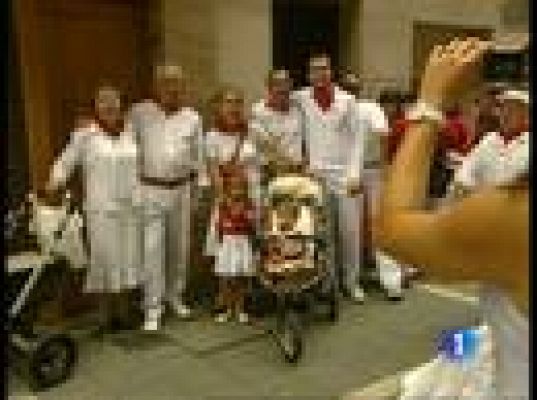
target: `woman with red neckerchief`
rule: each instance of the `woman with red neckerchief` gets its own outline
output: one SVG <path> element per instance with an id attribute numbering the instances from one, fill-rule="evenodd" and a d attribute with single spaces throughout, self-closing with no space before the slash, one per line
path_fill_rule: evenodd
<path id="1" fill-rule="evenodd" d="M 100 327 L 102 331 L 111 328 L 125 328 L 129 323 L 123 318 L 127 317 L 124 291 L 137 288 L 141 281 L 140 273 L 141 265 L 139 223 L 135 190 L 137 183 L 137 147 L 129 124 L 124 124 L 120 95 L 117 89 L 110 87 L 99 87 L 94 103 L 94 121 L 88 119 L 72 134 L 68 144 L 54 164 L 47 187 L 49 193 L 57 192 L 66 185 L 76 167 L 81 166 L 83 173 L 84 209 L 88 231 L 90 250 L 90 260 L 85 285 L 85 291 L 99 293 L 100 305 Z"/>

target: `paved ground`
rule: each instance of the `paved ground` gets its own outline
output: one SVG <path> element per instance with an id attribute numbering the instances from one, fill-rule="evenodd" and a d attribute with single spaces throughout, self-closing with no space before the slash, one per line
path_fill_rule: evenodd
<path id="1" fill-rule="evenodd" d="M 13 399 L 55 399 L 98 400 L 244 399 L 274 398 L 301 399 L 327 399 L 340 398 L 403 370 L 415 367 L 434 355 L 434 339 L 441 329 L 461 325 L 469 325 L 475 322 L 476 310 L 472 302 L 429 290 L 411 289 L 403 303 L 393 304 L 376 297 L 369 298 L 365 305 L 342 304 L 340 319 L 336 324 L 317 322 L 306 331 L 304 355 L 300 363 L 294 366 L 285 364 L 275 344 L 261 329 L 231 324 L 222 326 L 205 319 L 189 322 L 171 321 L 160 335 L 147 336 L 139 333 L 107 338 L 101 342 L 82 336 L 80 340 L 80 357 L 79 364 L 72 379 L 60 386 L 34 397 L 19 378 L 11 377 L 9 391 Z"/>

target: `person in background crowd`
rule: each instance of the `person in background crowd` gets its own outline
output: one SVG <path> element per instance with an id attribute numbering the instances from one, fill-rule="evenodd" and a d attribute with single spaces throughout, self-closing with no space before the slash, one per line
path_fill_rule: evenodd
<path id="1" fill-rule="evenodd" d="M 405 111 L 406 103 L 410 102 L 410 97 L 398 92 L 386 91 L 380 95 L 379 101 L 386 114 L 390 128 L 390 132 L 385 143 L 383 154 L 385 161 L 389 164 L 393 158 L 401 141 L 408 124 L 405 118 Z"/>
<path id="2" fill-rule="evenodd" d="M 354 96 L 340 88 L 333 81 L 331 60 L 329 56 L 321 53 L 312 56 L 309 61 L 309 78 L 311 85 L 296 92 L 293 96 L 300 108 L 304 121 L 304 131 L 307 153 L 306 160 L 311 171 L 326 179 L 330 189 L 335 194 L 337 207 L 339 230 L 336 237 L 342 260 L 338 265 L 343 266 L 340 275 L 343 292 L 359 303 L 364 301 L 364 293 L 359 281 L 360 269 L 360 246 L 355 243 L 361 235 L 357 230 L 360 208 L 360 201 L 357 197 L 361 188 L 360 180 L 363 169 L 364 142 L 366 133 L 362 131 L 356 109 Z"/>
<path id="3" fill-rule="evenodd" d="M 459 105 L 455 105 L 445 111 L 445 119 L 441 137 L 441 148 L 445 153 L 442 166 L 442 170 L 438 171 L 439 175 L 438 180 L 442 179 L 443 184 L 442 188 L 438 189 L 441 193 L 445 193 L 447 188 L 443 188 L 452 180 L 455 169 L 457 169 L 461 161 L 469 151 L 472 138 L 471 126 L 468 122 L 468 117 L 463 111 Z M 431 180 L 435 178 L 433 174 Z M 431 181 L 431 186 L 435 183 Z"/>
<path id="4" fill-rule="evenodd" d="M 385 110 L 389 119 L 390 132 L 386 140 L 382 153 L 384 157 L 384 172 L 386 172 L 393 159 L 402 140 L 405 132 L 409 124 L 405 115 L 406 108 L 413 103 L 415 96 L 411 94 L 405 94 L 401 92 L 393 91 L 387 91 L 381 94 L 379 101 L 382 106 Z M 397 265 L 401 271 L 401 286 L 406 287 L 410 286 L 412 282 L 416 280 L 422 275 L 422 271 L 417 267 L 412 265 L 400 263 L 384 252 L 378 251 L 375 254 L 377 264 L 391 265 L 393 266 Z M 391 296 L 395 301 L 400 297 L 395 293 Z"/>
<path id="5" fill-rule="evenodd" d="M 47 187 L 48 194 L 52 195 L 65 186 L 77 166 L 82 166 L 83 176 L 84 208 L 88 231 L 90 252 L 90 262 L 85 284 L 85 291 L 99 294 L 100 324 L 99 328 L 101 332 L 110 329 L 124 329 L 130 327 L 128 297 L 122 292 L 135 289 L 143 282 L 141 274 L 141 262 L 140 223 L 136 197 L 137 177 L 137 148 L 130 125 L 124 123 L 122 106 L 119 92 L 115 87 L 103 86 L 98 88 L 94 102 L 94 115 L 92 120 L 88 119 L 71 134 L 69 143 L 54 164 Z"/>
<path id="6" fill-rule="evenodd" d="M 482 95 L 476 100 L 474 110 L 472 131 L 473 131 L 468 150 L 469 151 L 475 147 L 487 133 L 497 131 L 500 125 L 499 116 L 499 106 L 497 96 L 501 93 L 501 89 L 495 87 L 484 90 Z"/>
<path id="7" fill-rule="evenodd" d="M 443 119 L 442 111 L 472 91 L 472 84 L 478 82 L 483 56 L 489 44 L 470 37 L 465 40 L 454 40 L 448 45 L 435 47 L 425 68 L 421 83 L 418 102 L 409 112 L 407 119 L 412 122 L 390 168 L 383 193 L 382 209 L 375 230 L 379 245 L 401 260 L 423 266 L 429 278 L 444 281 L 478 281 L 484 283 L 481 307 L 484 324 L 490 328 L 494 347 L 492 371 L 478 359 L 465 365 L 465 384 L 446 382 L 445 375 L 428 376 L 418 393 L 407 394 L 407 398 L 438 398 L 436 389 L 450 389 L 443 396 L 496 399 L 514 398 L 529 399 L 529 325 L 527 316 L 529 304 L 529 233 L 528 168 L 496 185 L 486 185 L 465 198 L 449 203 L 437 210 L 426 210 L 427 182 L 435 146 Z M 480 354 L 490 342 L 482 341 L 476 351 Z M 487 381 L 493 384 L 486 387 L 480 387 L 481 383 Z M 457 368 L 456 364 L 450 364 L 450 368 Z"/>
<path id="8" fill-rule="evenodd" d="M 443 123 L 443 128 L 440 134 L 440 144 L 436 149 L 434 160 L 429 183 L 429 196 L 431 200 L 443 198 L 447 192 L 448 185 L 452 178 L 453 174 L 453 170 L 459 161 L 467 152 L 471 138 L 469 128 L 463 118 L 462 111 L 458 105 L 451 105 L 450 109 L 446 111 Z M 391 132 L 387 141 L 386 152 L 387 162 L 391 163 L 400 146 L 407 131 L 410 125 L 405 116 L 405 103 L 411 103 L 412 96 L 400 96 L 391 94 L 384 97 L 383 104 L 387 106 L 389 110 L 393 110 L 391 125 Z"/>
<path id="9" fill-rule="evenodd" d="M 205 134 L 204 149 L 206 163 L 205 170 L 209 177 L 206 181 L 210 182 L 215 192 L 215 203 L 213 207 L 205 248 L 206 255 L 216 257 L 215 273 L 219 278 L 219 294 L 216 306 L 217 310 L 216 321 L 226 323 L 233 315 L 242 323 L 248 322 L 249 317 L 244 308 L 244 299 L 248 280 L 254 273 L 250 244 L 248 242 L 252 221 L 252 204 L 259 204 L 259 177 L 255 143 L 252 141 L 244 111 L 244 96 L 240 90 L 230 87 L 226 87 L 217 92 L 212 101 L 212 114 L 211 129 Z M 233 197 L 233 192 L 239 195 Z"/>
<path id="10" fill-rule="evenodd" d="M 487 133 L 472 151 L 465 157 L 456 173 L 453 184 L 453 194 L 457 196 L 465 194 L 483 185 L 499 184 L 510 179 L 517 171 L 527 169 L 529 161 L 529 96 L 526 91 L 512 90 L 507 90 L 498 96 L 500 103 L 500 131 L 494 131 Z"/>
<path id="11" fill-rule="evenodd" d="M 359 77 L 347 70 L 341 78 L 341 86 L 356 98 L 355 111 L 362 131 L 367 135 L 365 139 L 364 164 L 363 177 L 362 181 L 364 188 L 361 194 L 363 208 L 361 214 L 362 224 L 359 230 L 362 234 L 364 252 L 362 254 L 362 263 L 371 262 L 375 264 L 377 277 L 386 293 L 387 298 L 391 300 L 399 300 L 402 296 L 402 270 L 396 261 L 374 248 L 372 239 L 370 222 L 377 211 L 378 202 L 382 181 L 382 176 L 386 161 L 384 157 L 386 142 L 390 131 L 387 117 L 381 106 L 374 101 L 360 98 L 361 87 Z"/>
<path id="12" fill-rule="evenodd" d="M 189 257 L 191 195 L 194 181 L 201 167 L 200 143 L 202 132 L 201 118 L 196 111 L 185 105 L 186 81 L 183 71 L 178 65 L 163 64 L 156 67 L 154 73 L 154 97 L 134 105 L 130 115 L 140 148 L 140 159 L 139 172 L 144 206 L 144 260 L 146 277 L 150 289 L 144 299 L 145 317 L 145 329 L 150 331 L 159 329 L 164 297 L 178 316 L 185 318 L 191 316 L 191 310 L 183 301 Z"/>

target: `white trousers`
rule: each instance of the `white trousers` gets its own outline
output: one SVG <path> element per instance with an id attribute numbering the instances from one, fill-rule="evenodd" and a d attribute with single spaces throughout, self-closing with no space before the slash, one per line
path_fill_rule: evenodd
<path id="1" fill-rule="evenodd" d="M 144 296 L 144 310 L 160 308 L 164 299 L 173 304 L 182 303 L 182 296 L 186 287 L 187 271 L 189 260 L 190 234 L 191 186 L 188 184 L 175 189 L 166 189 L 153 186 L 143 186 L 144 216 L 144 275 L 145 279 Z"/>
<path id="2" fill-rule="evenodd" d="M 338 220 L 334 222 L 338 228 L 334 235 L 334 242 L 336 246 L 336 267 L 339 270 L 330 271 L 339 276 L 343 289 L 352 292 L 359 284 L 361 260 L 361 219 L 363 204 L 361 196 L 353 197 L 349 197 L 342 192 L 341 178 L 338 173 L 334 173 L 327 170 L 317 170 L 318 175 L 325 177 L 332 194 L 332 207 L 336 207 L 332 215 Z"/>
<path id="3" fill-rule="evenodd" d="M 350 198 L 343 195 L 337 195 L 337 209 L 338 217 L 340 262 L 341 260 L 343 285 L 345 289 L 351 292 L 359 285 L 361 258 L 361 215 L 363 207 L 363 201 L 361 196 Z"/>
<path id="4" fill-rule="evenodd" d="M 388 290 L 398 291 L 401 290 L 402 282 L 402 271 L 399 263 L 389 255 L 379 250 L 375 250 L 375 259 L 377 270 L 381 285 Z M 367 192 L 369 213 L 372 217 L 378 212 L 380 196 L 382 188 L 382 171 L 377 168 L 368 168 L 363 170 L 363 183 Z"/>

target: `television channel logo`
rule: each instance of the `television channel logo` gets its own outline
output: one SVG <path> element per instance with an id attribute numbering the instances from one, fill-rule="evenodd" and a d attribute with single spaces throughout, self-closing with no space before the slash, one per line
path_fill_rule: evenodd
<path id="1" fill-rule="evenodd" d="M 476 355 L 477 350 L 481 340 L 482 334 L 478 329 L 470 328 L 456 328 L 442 331 L 437 341 L 437 351 L 447 359 L 454 362 L 462 362 L 471 361 Z"/>

